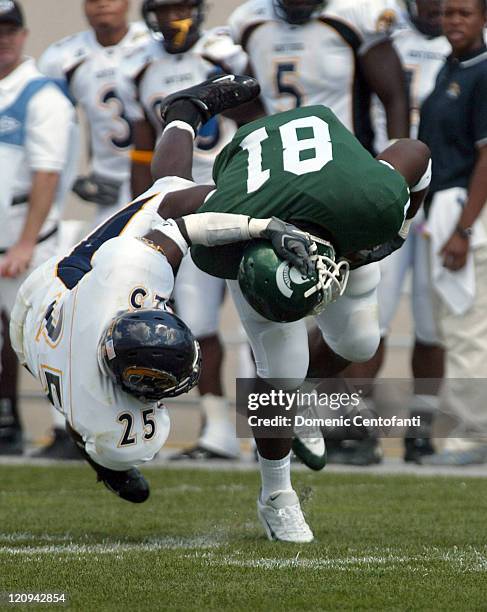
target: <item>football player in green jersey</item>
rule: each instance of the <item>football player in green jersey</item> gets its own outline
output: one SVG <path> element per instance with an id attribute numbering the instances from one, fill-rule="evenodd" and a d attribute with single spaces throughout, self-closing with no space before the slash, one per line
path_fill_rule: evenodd
<path id="1" fill-rule="evenodd" d="M 309 233 L 314 240 L 313 269 L 306 275 L 300 274 L 263 244 L 211 249 L 192 247 L 192 256 L 197 265 L 209 273 L 227 278 L 229 287 L 254 353 L 258 378 L 264 386 L 267 379 L 289 379 L 289 389 L 295 389 L 305 378 L 309 360 L 305 316 L 314 315 L 330 350 L 329 371 L 334 375 L 352 361 L 365 361 L 375 353 L 380 339 L 377 311 L 376 288 L 380 275 L 377 262 L 402 245 L 412 218 L 421 204 L 430 181 L 431 165 L 428 148 L 419 141 L 400 140 L 374 159 L 326 107 L 314 105 L 267 117 L 242 127 L 220 155 L 214 167 L 215 186 L 197 186 L 166 195 L 163 216 L 178 216 L 196 211 L 233 212 L 259 218 L 277 216 Z M 171 95 L 163 102 L 161 112 L 168 126 L 154 156 L 152 167 L 154 178 L 171 174 L 191 179 L 192 139 L 199 125 L 221 108 L 220 101 L 233 76 L 229 75 Z M 311 542 L 313 535 L 304 518 L 290 479 L 290 454 L 292 439 L 289 434 L 283 438 L 256 438 L 262 482 L 258 503 L 258 514 L 270 539 L 297 542 Z"/>

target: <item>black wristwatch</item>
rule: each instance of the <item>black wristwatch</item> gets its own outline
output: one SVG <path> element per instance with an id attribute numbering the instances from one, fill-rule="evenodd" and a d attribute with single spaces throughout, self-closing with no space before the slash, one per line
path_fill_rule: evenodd
<path id="1" fill-rule="evenodd" d="M 455 232 L 465 240 L 469 240 L 472 235 L 472 227 L 463 228 L 463 227 L 458 224 L 455 229 Z"/>

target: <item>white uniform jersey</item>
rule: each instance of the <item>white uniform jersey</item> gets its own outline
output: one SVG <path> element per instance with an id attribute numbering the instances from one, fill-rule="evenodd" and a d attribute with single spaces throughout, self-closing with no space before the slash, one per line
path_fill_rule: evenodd
<path id="1" fill-rule="evenodd" d="M 74 115 L 72 105 L 67 98 L 52 81 L 44 77 L 36 68 L 33 59 L 26 58 L 12 73 L 0 80 L 0 163 L 1 171 L 0 194 L 0 221 L 1 225 L 0 248 L 3 253 L 18 240 L 24 225 L 28 210 L 28 203 L 31 190 L 33 173 L 38 172 L 55 172 L 60 174 L 64 171 L 68 154 L 69 140 L 73 129 Z M 60 207 L 53 204 L 39 234 L 40 239 L 53 232 L 59 219 Z M 54 204 L 58 203 L 63 194 L 60 187 Z"/>
<path id="2" fill-rule="evenodd" d="M 299 106 L 321 104 L 330 107 L 344 124 L 357 135 L 362 142 L 370 137 L 370 120 L 367 102 L 370 96 L 357 67 L 359 55 L 385 38 L 396 17 L 395 0 L 331 0 L 322 15 L 301 26 L 292 25 L 278 18 L 275 13 L 272 0 L 250 0 L 235 10 L 230 19 L 230 27 L 236 42 L 241 44 L 248 55 L 255 75 L 261 85 L 262 99 L 268 113 L 272 114 Z"/>
<path id="3" fill-rule="evenodd" d="M 169 431 L 169 420 L 166 410 L 161 406 L 145 404 L 124 392 L 103 373 L 98 361 L 98 348 L 100 339 L 111 319 L 122 311 L 161 306 L 170 296 L 174 283 L 173 271 L 164 255 L 137 239 L 152 229 L 154 223 L 161 220 L 157 210 L 166 193 L 194 185 L 183 179 L 171 177 L 157 181 L 152 188 L 95 230 L 63 259 L 51 259 L 33 273 L 20 288 L 11 319 L 12 344 L 19 358 L 40 381 L 50 400 L 85 441 L 87 451 L 96 462 L 108 468 L 121 470 L 151 459 L 164 443 Z"/>
<path id="4" fill-rule="evenodd" d="M 121 66 L 118 91 L 131 121 L 147 119 L 153 127 L 157 137 L 161 136 L 162 126 L 159 110 L 161 101 L 167 96 L 181 89 L 189 87 L 207 79 L 210 75 L 223 66 L 236 73 L 242 73 L 247 63 L 246 55 L 239 46 L 235 45 L 226 29 L 220 28 L 204 33 L 195 45 L 185 53 L 177 54 L 167 53 L 161 43 L 153 39 L 143 47 L 131 54 Z M 235 123 L 222 117 L 217 117 L 210 120 L 201 130 L 195 144 L 195 152 L 193 166 L 193 175 L 196 182 L 207 183 L 212 181 L 212 168 L 215 157 L 232 138 L 236 129 Z"/>
<path id="5" fill-rule="evenodd" d="M 39 68 L 45 74 L 61 80 L 69 87 L 70 94 L 86 115 L 90 130 L 90 144 L 92 159 L 92 168 L 95 173 L 112 180 L 122 182 L 129 179 L 130 165 L 129 153 L 132 141 L 131 129 L 122 104 L 116 93 L 116 75 L 119 66 L 129 54 L 149 40 L 150 35 L 145 25 L 141 23 L 132 23 L 125 38 L 117 45 L 105 48 L 99 44 L 93 31 L 84 31 L 68 37 L 50 46 L 39 59 Z"/>
<path id="6" fill-rule="evenodd" d="M 406 74 L 410 95 L 411 119 L 411 137 L 416 138 L 418 133 L 420 109 L 424 100 L 428 97 L 435 85 L 437 75 L 446 58 L 451 52 L 451 47 L 445 36 L 430 38 L 418 31 L 410 21 L 404 21 L 401 28 L 394 32 L 393 37 L 394 45 L 403 65 Z M 388 144 L 385 113 L 383 108 L 377 99 L 377 109 L 374 113 L 377 139 L 377 150 L 382 150 Z"/>

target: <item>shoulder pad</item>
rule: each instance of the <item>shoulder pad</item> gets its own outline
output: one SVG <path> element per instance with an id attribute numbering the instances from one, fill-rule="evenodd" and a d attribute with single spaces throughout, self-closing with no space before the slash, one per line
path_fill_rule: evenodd
<path id="1" fill-rule="evenodd" d="M 195 51 L 205 59 L 213 63 L 221 65 L 237 73 L 242 72 L 245 68 L 247 63 L 247 59 L 246 55 L 240 46 L 233 41 L 229 29 L 220 27 L 205 32 L 196 45 Z"/>
<path id="2" fill-rule="evenodd" d="M 147 27 L 145 23 L 140 21 L 130 23 L 130 30 L 131 34 L 132 42 L 137 42 L 137 41 L 151 38 L 151 34 Z"/>
<path id="3" fill-rule="evenodd" d="M 65 74 L 74 66 L 82 61 L 91 53 L 93 48 L 91 40 L 87 31 L 83 31 L 65 38 L 49 46 L 43 54 L 39 63 L 42 71 L 51 74 L 53 66 L 56 72 L 61 72 Z M 54 76 L 61 76 L 57 74 Z"/>
<path id="4" fill-rule="evenodd" d="M 135 78 L 145 66 L 160 59 L 164 53 L 161 45 L 151 37 L 149 37 L 146 43 L 138 46 L 131 50 L 125 55 L 124 60 L 121 64 L 121 74 L 130 78 Z"/>
<path id="5" fill-rule="evenodd" d="M 230 17 L 229 21 L 229 25 L 232 37 L 237 43 L 241 44 L 244 39 L 247 30 L 254 27 L 260 23 L 272 20 L 275 18 L 271 2 L 268 0 L 249 0 L 234 11 Z"/>
<path id="6" fill-rule="evenodd" d="M 364 36 L 372 34 L 389 34 L 393 29 L 399 18 L 399 11 L 395 0 L 331 0 L 325 12 L 328 15 L 334 15 L 346 21 Z"/>

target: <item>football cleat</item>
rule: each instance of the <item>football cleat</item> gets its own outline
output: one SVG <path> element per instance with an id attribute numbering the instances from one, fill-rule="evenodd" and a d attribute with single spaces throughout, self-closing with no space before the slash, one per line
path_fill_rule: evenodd
<path id="1" fill-rule="evenodd" d="M 443 452 L 422 456 L 417 462 L 422 465 L 431 466 L 439 466 L 462 467 L 472 465 L 479 465 L 487 463 L 487 445 L 480 445 L 462 450 L 444 450 Z"/>
<path id="2" fill-rule="evenodd" d="M 373 438 L 362 440 L 348 440 L 336 442 L 327 440 L 328 457 L 328 464 L 337 464 L 359 466 L 367 466 L 381 463 L 383 458 L 383 453 L 380 444 L 377 439 Z"/>
<path id="3" fill-rule="evenodd" d="M 404 459 L 405 462 L 420 462 L 422 457 L 434 454 L 435 450 L 433 446 L 430 438 L 405 438 L 404 441 L 405 448 Z"/>
<path id="4" fill-rule="evenodd" d="M 321 470 L 326 466 L 327 460 L 327 454 L 325 441 L 322 435 L 315 437 L 304 437 L 302 438 L 297 435 L 294 436 L 292 444 L 292 449 L 297 458 L 304 464 L 311 469 L 317 471 Z"/>
<path id="5" fill-rule="evenodd" d="M 84 442 L 80 434 L 73 429 L 69 423 L 66 423 L 66 430 L 75 443 L 80 453 L 96 473 L 98 482 L 103 482 L 107 489 L 124 499 L 133 503 L 140 503 L 144 502 L 148 499 L 150 491 L 148 483 L 139 471 L 135 468 L 122 471 L 116 471 L 102 466 L 93 460 L 86 450 Z"/>
<path id="6" fill-rule="evenodd" d="M 221 454 L 205 448 L 197 444 L 196 446 L 186 449 L 177 454 L 171 456 L 170 461 L 191 460 L 195 461 L 200 460 L 204 461 L 211 460 L 235 460 L 239 458 L 237 456 Z"/>
<path id="7" fill-rule="evenodd" d="M 31 455 L 32 458 L 41 459 L 66 460 L 81 460 L 82 458 L 77 446 L 73 441 L 67 432 L 60 428 L 55 428 L 52 442 L 47 446 L 38 450 Z"/>
<path id="8" fill-rule="evenodd" d="M 0 427 L 0 455 L 22 455 L 24 450 L 23 436 L 20 428 L 14 426 L 12 427 Z"/>
<path id="9" fill-rule="evenodd" d="M 307 543 L 313 541 L 314 536 L 304 517 L 297 494 L 293 490 L 289 491 L 277 491 L 271 494 L 264 503 L 260 500 L 260 495 L 257 501 L 257 511 L 258 517 L 264 527 L 267 536 L 269 540 L 296 543 Z"/>
<path id="10" fill-rule="evenodd" d="M 224 75 L 219 75 L 192 87 L 174 93 L 163 100 L 160 109 L 162 119 L 166 122 L 166 115 L 170 105 L 179 100 L 189 100 L 197 107 L 201 115 L 202 122 L 205 123 L 214 116 L 222 112 L 239 106 L 256 98 L 260 92 L 260 87 L 256 79 L 248 76 Z"/>
<path id="11" fill-rule="evenodd" d="M 103 482 L 106 488 L 123 499 L 135 503 L 143 503 L 148 499 L 150 491 L 148 483 L 139 471 L 135 467 L 125 471 L 116 471 L 108 469 L 98 465 L 96 471 L 98 476 L 97 480 Z"/>

